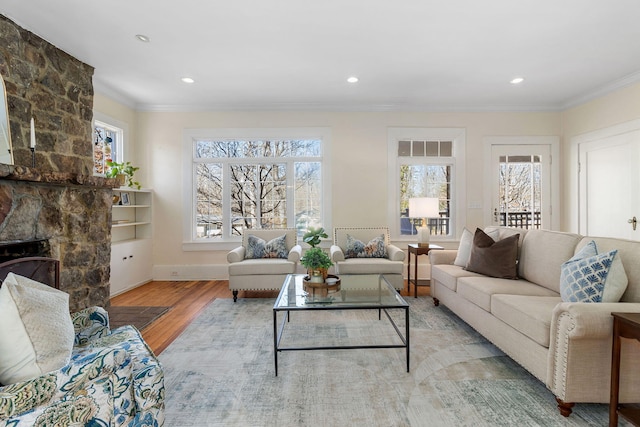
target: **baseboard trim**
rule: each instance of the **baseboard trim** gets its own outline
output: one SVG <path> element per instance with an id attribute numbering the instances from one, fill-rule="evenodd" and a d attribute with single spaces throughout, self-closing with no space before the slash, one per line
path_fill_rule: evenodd
<path id="1" fill-rule="evenodd" d="M 154 266 L 152 272 L 153 280 L 170 281 L 215 280 L 228 280 L 228 264 L 212 264 L 210 265 L 168 265 Z"/>

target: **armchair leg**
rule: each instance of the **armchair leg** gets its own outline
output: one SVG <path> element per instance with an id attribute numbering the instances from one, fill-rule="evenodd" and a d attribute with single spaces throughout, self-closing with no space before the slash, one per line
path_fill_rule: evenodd
<path id="1" fill-rule="evenodd" d="M 235 291 L 232 291 L 233 297 L 233 301 L 236 302 L 237 300 L 238 291 L 237 290 L 233 290 Z"/>

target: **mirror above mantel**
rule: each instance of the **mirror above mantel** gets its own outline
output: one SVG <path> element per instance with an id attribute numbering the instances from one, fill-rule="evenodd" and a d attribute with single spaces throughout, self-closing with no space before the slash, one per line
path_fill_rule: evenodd
<path id="1" fill-rule="evenodd" d="M 4 81 L 0 75 L 0 81 L 2 85 L 0 96 L 0 163 L 7 164 L 13 164 L 13 153 L 12 149 L 8 107 L 6 90 Z"/>

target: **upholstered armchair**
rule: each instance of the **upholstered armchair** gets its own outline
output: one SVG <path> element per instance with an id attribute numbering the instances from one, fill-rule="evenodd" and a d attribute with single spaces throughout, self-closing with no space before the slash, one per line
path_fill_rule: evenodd
<path id="1" fill-rule="evenodd" d="M 110 330 L 108 312 L 100 307 L 90 307 L 69 315 L 68 294 L 59 291 L 59 261 L 49 258 L 33 257 L 17 259 L 0 264 L 0 323 L 4 326 L 0 335 L 0 382 L 0 427 L 95 426 L 125 427 L 154 426 L 161 427 L 164 423 L 164 374 L 161 365 L 136 328 L 130 325 Z"/>
<path id="2" fill-rule="evenodd" d="M 334 228 L 333 244 L 330 250 L 331 258 L 335 266 L 335 272 L 341 277 L 352 275 L 373 274 L 383 274 L 394 288 L 401 290 L 404 286 L 403 276 L 405 253 L 398 247 L 390 243 L 390 237 L 388 228 L 384 227 L 374 228 Z"/>
<path id="3" fill-rule="evenodd" d="M 297 229 L 250 229 L 243 232 L 242 245 L 229 252 L 227 256 L 229 277 L 229 287 L 233 294 L 234 303 L 237 299 L 238 291 L 243 290 L 280 290 L 286 275 L 295 273 L 301 256 L 302 248 L 297 243 Z"/>

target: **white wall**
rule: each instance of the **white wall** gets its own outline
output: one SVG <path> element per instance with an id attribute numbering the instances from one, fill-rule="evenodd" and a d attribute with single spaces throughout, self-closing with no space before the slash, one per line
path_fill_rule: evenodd
<path id="1" fill-rule="evenodd" d="M 561 229 L 567 231 L 578 232 L 578 172 L 577 165 L 578 161 L 577 146 L 571 141 L 575 136 L 634 120 L 640 118 L 640 82 L 609 94 L 565 111 L 561 113 L 561 124 L 563 168 L 561 170 L 562 177 L 561 212 Z"/>
<path id="2" fill-rule="evenodd" d="M 236 112 L 168 113 L 142 112 L 137 114 L 139 142 L 145 146 L 146 157 L 140 165 L 147 171 L 149 184 L 155 191 L 154 222 L 154 262 L 158 279 L 169 279 L 171 271 L 177 271 L 180 278 L 192 279 L 203 273 L 209 279 L 226 277 L 226 250 L 207 252 L 182 252 L 182 217 L 185 213 L 182 207 L 182 160 L 183 128 L 243 127 L 330 127 L 332 136 L 332 214 L 334 226 L 370 226 L 387 225 L 387 127 L 464 127 L 467 131 L 467 177 L 466 181 L 468 200 L 482 200 L 483 154 L 482 138 L 486 136 L 513 135 L 558 135 L 560 131 L 559 115 L 555 113 L 448 113 L 312 112 Z M 482 210 L 475 209 L 467 211 L 468 227 L 482 226 Z"/>

